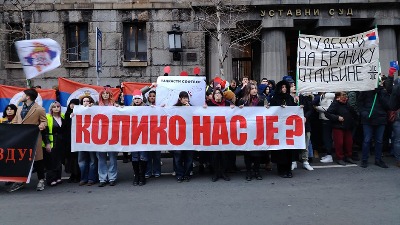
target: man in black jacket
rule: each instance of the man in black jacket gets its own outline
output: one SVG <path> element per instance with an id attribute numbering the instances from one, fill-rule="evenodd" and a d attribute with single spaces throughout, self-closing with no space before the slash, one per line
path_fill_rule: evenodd
<path id="1" fill-rule="evenodd" d="M 400 168 L 400 109 L 400 85 L 398 81 L 393 87 L 394 75 L 395 71 L 396 73 L 396 68 L 392 67 L 389 70 L 389 75 L 387 80 L 386 81 L 386 88 L 390 96 L 389 106 L 390 110 L 394 111 L 398 111 L 397 112 L 396 118 L 392 126 L 393 135 L 392 142 L 395 157 L 397 161 L 396 165 Z M 398 77 L 397 80 L 399 79 Z"/>

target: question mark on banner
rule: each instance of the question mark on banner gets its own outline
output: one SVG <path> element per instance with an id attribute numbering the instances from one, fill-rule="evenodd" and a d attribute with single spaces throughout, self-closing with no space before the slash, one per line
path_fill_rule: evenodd
<path id="1" fill-rule="evenodd" d="M 286 125 L 294 126 L 294 130 L 290 129 L 286 130 L 286 144 L 289 145 L 294 145 L 294 136 L 301 136 L 303 133 L 303 122 L 302 118 L 296 115 L 290 115 L 286 120 Z"/>

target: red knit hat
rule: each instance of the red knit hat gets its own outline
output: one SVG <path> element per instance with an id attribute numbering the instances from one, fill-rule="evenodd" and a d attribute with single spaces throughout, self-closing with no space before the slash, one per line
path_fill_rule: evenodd
<path id="1" fill-rule="evenodd" d="M 143 100 L 143 96 L 141 91 L 139 89 L 135 89 L 133 92 L 133 99 L 140 98 L 142 100 Z"/>

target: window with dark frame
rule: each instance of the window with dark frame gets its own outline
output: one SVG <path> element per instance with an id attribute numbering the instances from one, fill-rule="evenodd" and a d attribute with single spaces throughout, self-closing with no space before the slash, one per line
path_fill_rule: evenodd
<path id="1" fill-rule="evenodd" d="M 8 31 L 8 58 L 9 62 L 13 63 L 18 62 L 20 61 L 17 52 L 15 45 L 15 42 L 25 39 L 25 36 L 23 30 L 24 30 L 22 24 L 6 24 L 6 28 Z M 27 39 L 29 39 L 29 24 L 25 24 L 26 35 L 26 39 Z"/>
<path id="2" fill-rule="evenodd" d="M 146 27 L 146 23 L 134 22 L 132 23 L 125 23 L 123 24 L 124 50 L 124 60 L 127 61 L 147 61 L 147 44 Z"/>
<path id="3" fill-rule="evenodd" d="M 65 26 L 66 30 L 66 34 L 67 40 L 66 39 L 67 49 L 67 58 L 69 62 L 73 62 L 75 61 L 80 62 L 85 61 L 89 61 L 89 56 L 88 33 L 88 24 L 86 23 L 72 23 L 70 24 L 66 24 Z"/>

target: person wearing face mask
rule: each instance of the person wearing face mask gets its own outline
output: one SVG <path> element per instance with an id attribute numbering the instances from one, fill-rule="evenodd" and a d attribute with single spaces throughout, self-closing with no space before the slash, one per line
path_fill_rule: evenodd
<path id="1" fill-rule="evenodd" d="M 4 123 L 8 124 L 12 123 L 12 121 L 16 115 L 17 109 L 17 107 L 13 104 L 11 104 L 6 106 L 3 113 L 3 117 L 1 118 L 0 119 L 0 123 Z"/>
<path id="2" fill-rule="evenodd" d="M 352 133 L 353 127 L 355 126 L 355 122 L 357 118 L 357 113 L 348 103 L 348 98 L 346 92 L 335 92 L 335 99 L 329 107 L 325 114 L 328 119 L 332 122 L 332 132 L 333 138 L 337 161 L 338 164 L 344 166 L 348 163 L 355 164 L 355 163 L 352 159 L 352 146 L 353 142 Z"/>
<path id="3" fill-rule="evenodd" d="M 42 146 L 44 149 L 44 157 L 46 164 L 47 171 L 46 178 L 47 185 L 51 186 L 55 186 L 62 183 L 61 176 L 62 170 L 62 166 L 61 162 L 65 144 L 64 141 L 64 128 L 65 123 L 64 119 L 64 115 L 61 111 L 61 106 L 59 102 L 55 101 L 50 105 L 49 110 L 49 114 L 46 115 L 47 119 L 47 126 L 45 138 L 43 138 L 43 142 Z"/>

